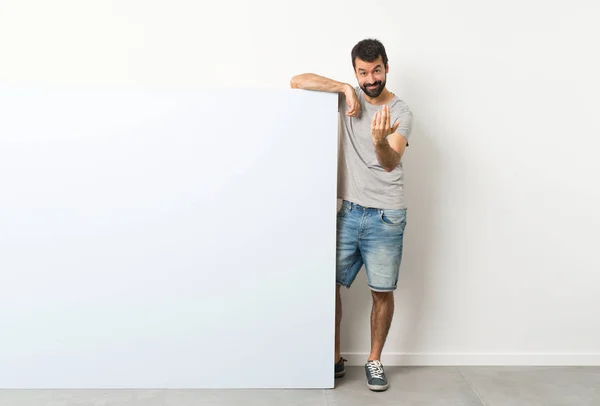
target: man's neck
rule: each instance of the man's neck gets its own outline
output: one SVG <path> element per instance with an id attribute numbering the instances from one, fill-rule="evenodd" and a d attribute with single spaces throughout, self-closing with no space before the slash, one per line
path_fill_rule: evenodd
<path id="1" fill-rule="evenodd" d="M 387 90 L 387 88 L 384 88 L 384 89 L 380 95 L 374 98 L 370 97 L 365 93 L 364 95 L 367 102 L 374 105 L 384 105 L 388 103 L 393 99 L 394 95 L 394 94 Z"/>

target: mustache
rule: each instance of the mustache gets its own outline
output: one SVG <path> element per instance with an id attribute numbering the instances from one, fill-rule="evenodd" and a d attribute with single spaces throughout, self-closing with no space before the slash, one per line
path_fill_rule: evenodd
<path id="1" fill-rule="evenodd" d="M 372 86 L 381 86 L 382 82 L 380 81 L 376 81 L 378 82 L 370 83 L 365 83 L 364 85 L 365 87 Z"/>

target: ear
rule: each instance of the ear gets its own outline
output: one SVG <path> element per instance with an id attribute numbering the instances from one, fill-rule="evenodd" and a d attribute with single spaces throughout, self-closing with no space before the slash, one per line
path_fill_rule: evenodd
<path id="1" fill-rule="evenodd" d="M 387 63 L 386 62 L 385 69 L 386 74 L 390 73 L 389 72 L 389 64 Z"/>

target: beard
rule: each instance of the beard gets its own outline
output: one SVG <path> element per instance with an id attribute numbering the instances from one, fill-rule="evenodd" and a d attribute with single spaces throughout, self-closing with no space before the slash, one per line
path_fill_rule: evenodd
<path id="1" fill-rule="evenodd" d="M 365 83 L 359 87 L 361 87 L 361 88 L 369 97 L 374 98 L 378 97 L 382 92 L 385 87 L 386 83 L 386 80 L 382 81 L 377 81 L 373 83 Z M 376 86 L 374 87 L 369 87 L 371 86 Z"/>

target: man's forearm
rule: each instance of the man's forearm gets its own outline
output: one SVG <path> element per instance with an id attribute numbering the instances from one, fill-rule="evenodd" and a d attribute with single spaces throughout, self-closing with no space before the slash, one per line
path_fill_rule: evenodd
<path id="1" fill-rule="evenodd" d="M 374 143 L 377 159 L 380 165 L 385 171 L 389 172 L 393 170 L 397 167 L 399 163 L 401 158 L 399 154 L 393 149 L 387 140 L 382 142 Z"/>
<path id="2" fill-rule="evenodd" d="M 325 77 L 310 73 L 305 73 L 293 77 L 290 82 L 292 88 L 317 91 L 340 93 L 344 93 L 351 87 L 349 84 L 336 81 Z"/>

